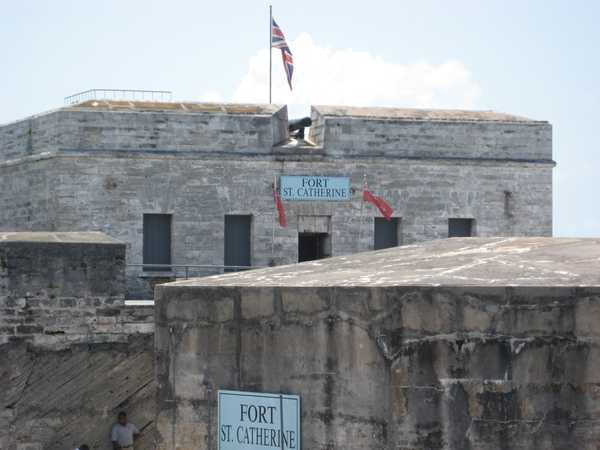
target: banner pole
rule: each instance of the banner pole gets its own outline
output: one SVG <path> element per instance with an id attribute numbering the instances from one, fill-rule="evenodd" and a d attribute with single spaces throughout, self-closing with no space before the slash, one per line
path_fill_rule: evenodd
<path id="1" fill-rule="evenodd" d="M 366 174 L 363 174 L 363 178 L 361 196 L 360 220 L 359 227 L 358 251 L 360 252 L 361 250 L 361 243 L 363 231 L 363 226 L 364 218 L 363 214 L 364 210 L 364 192 L 366 185 Z"/>
<path id="2" fill-rule="evenodd" d="M 280 444 L 281 450 L 284 450 L 284 442 L 283 438 L 284 434 L 284 430 L 283 409 L 283 396 L 280 392 L 279 398 L 280 396 L 280 425 L 281 429 L 280 440 Z"/>
<path id="3" fill-rule="evenodd" d="M 275 212 L 274 210 L 274 216 L 272 226 L 272 235 L 271 256 L 271 264 L 274 265 L 274 244 L 275 232 L 277 217 L 278 217 L 277 204 L 275 204 L 276 210 Z M 273 196 L 273 200 L 275 200 L 277 191 L 277 177 L 275 174 L 273 181 L 273 190 L 272 194 Z"/>
<path id="4" fill-rule="evenodd" d="M 269 22 L 269 104 L 273 103 L 272 102 L 272 5 L 269 5 L 269 17 L 270 15 Z"/>

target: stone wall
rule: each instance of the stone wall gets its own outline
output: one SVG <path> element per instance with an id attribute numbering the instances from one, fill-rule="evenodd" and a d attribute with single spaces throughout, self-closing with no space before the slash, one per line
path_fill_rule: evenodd
<path id="1" fill-rule="evenodd" d="M 247 105 L 230 106 L 227 110 L 217 107 L 200 109 L 198 105 L 190 104 L 188 108 L 177 103 L 167 104 L 161 110 L 153 109 L 141 110 L 124 107 L 115 109 L 93 106 L 93 101 L 80 106 L 64 108 L 0 127 L 0 160 L 11 160 L 34 154 L 52 152 L 62 149 L 111 150 L 116 149 L 170 151 L 191 151 L 204 150 L 218 153 L 225 151 L 232 153 L 241 152 L 270 153 L 270 147 L 287 139 L 287 108 L 274 105 L 265 105 L 259 108 Z"/>
<path id="2" fill-rule="evenodd" d="M 0 153 L 14 158 L 0 163 L 0 176 L 5 194 L 0 197 L 0 230 L 98 230 L 127 243 L 127 263 L 142 264 L 143 213 L 172 214 L 172 260 L 173 264 L 222 265 L 224 261 L 224 214 L 252 214 L 252 266 L 297 262 L 299 224 L 307 217 L 320 216 L 330 221 L 332 255 L 350 254 L 373 248 L 375 207 L 368 205 L 362 210 L 361 197 L 364 174 L 372 191 L 386 199 L 400 220 L 401 235 L 399 241 L 408 244 L 448 236 L 448 218 L 472 218 L 476 236 L 549 236 L 552 232 L 552 145 L 550 124 L 496 113 L 482 112 L 314 107 L 311 134 L 317 145 L 276 145 L 287 138 L 287 109 L 276 106 L 162 104 L 88 105 L 66 108 L 34 119 L 33 155 L 23 150 L 26 121 L 0 128 Z M 271 185 L 281 175 L 349 176 L 354 191 L 350 202 L 285 202 L 289 226 L 273 230 L 274 212 Z M 142 274 L 141 267 L 131 267 L 128 278 L 130 298 L 151 298 L 155 274 Z M 42 133 L 42 122 L 51 128 L 50 118 L 56 116 L 54 139 Z M 162 274 L 159 282 L 184 274 Z M 215 271 L 190 271 L 191 275 L 208 275 Z"/>
<path id="3" fill-rule="evenodd" d="M 55 348 L 80 342 L 90 343 L 126 339 L 128 334 L 153 332 L 153 323 L 141 323 L 137 316 L 144 317 L 143 310 L 123 309 L 126 286 L 125 273 L 125 245 L 98 233 L 8 233 L 0 235 L 0 344 L 15 340 L 23 340 L 31 343 L 35 346 Z M 152 310 L 144 316 L 151 316 Z"/>
<path id="4" fill-rule="evenodd" d="M 479 161 L 464 162 L 459 165 L 449 161 L 401 161 L 389 159 L 338 160 L 334 158 L 287 156 L 258 158 L 160 157 L 149 153 L 91 154 L 80 152 L 30 164 L 45 171 L 49 180 L 53 180 L 51 207 L 54 228 L 60 230 L 96 230 L 104 232 L 128 244 L 128 263 L 142 263 L 143 213 L 165 213 L 173 215 L 172 257 L 175 264 L 223 264 L 224 214 L 252 214 L 252 265 L 267 266 L 273 258 L 277 264 L 297 262 L 297 242 L 298 224 L 304 216 L 331 216 L 332 255 L 350 254 L 370 249 L 373 245 L 373 217 L 380 215 L 372 206 L 366 206 L 362 226 L 360 191 L 364 172 L 368 173 L 371 190 L 385 198 L 395 210 L 394 215 L 401 218 L 401 241 L 408 244 L 425 240 L 447 237 L 449 217 L 475 218 L 477 236 L 529 235 L 548 236 L 552 231 L 552 168 L 546 164 Z M 274 207 L 271 192 L 272 179 L 282 174 L 348 175 L 356 191 L 351 202 L 285 202 L 289 226 L 285 229 L 276 226 L 273 246 Z M 131 268 L 129 281 L 130 297 L 151 298 L 144 285 L 148 279 L 139 278 L 140 268 Z M 30 201 L 28 191 L 9 187 L 23 182 L 7 176 L 6 185 L 16 195 L 5 202 L 13 201 L 15 205 L 35 201 L 44 191 L 33 193 Z M 0 212 L 0 229 L 10 229 L 18 225 L 11 213 L 15 208 L 8 206 Z M 33 213 L 30 217 L 40 223 L 40 213 Z M 192 276 L 215 273 L 191 271 Z M 504 191 L 511 192 L 509 205 Z"/>
<path id="5" fill-rule="evenodd" d="M 50 231 L 55 230 L 55 215 L 57 211 L 57 199 L 54 191 L 57 181 L 53 174 L 54 160 L 48 155 L 33 155 L 6 162 L 0 162 L 0 179 L 2 183 L 2 193 L 0 197 L 0 231 Z"/>
<path id="6" fill-rule="evenodd" d="M 218 445 L 216 392 L 221 389 L 298 394 L 302 399 L 303 449 L 499 450 L 568 449 L 596 450 L 600 435 L 600 422 L 597 405 L 600 353 L 597 325 L 600 319 L 599 241 L 519 239 L 452 239 L 439 242 L 291 266 L 159 286 L 157 293 L 156 353 L 159 398 L 157 423 L 162 449 L 213 449 Z"/>
<path id="7" fill-rule="evenodd" d="M 329 153 L 347 157 L 365 155 L 410 158 L 452 158 L 545 161 L 552 161 L 552 126 L 547 122 L 530 120 L 519 117 L 490 112 L 464 111 L 443 111 L 401 110 L 381 108 L 324 107 L 312 107 L 312 119 L 314 124 L 311 135 L 315 142 L 328 149 Z"/>
<path id="8" fill-rule="evenodd" d="M 0 346 L 0 376 L 3 380 L 0 392 L 0 447 L 4 450 L 72 450 L 85 442 L 94 450 L 112 450 L 109 434 L 119 410 L 127 411 L 132 422 L 142 429 L 143 439 L 138 448 L 150 450 L 154 448 L 155 389 L 153 359 L 153 339 L 151 334 L 130 335 L 126 342 L 114 342 L 83 344 L 75 344 L 57 351 L 33 348 L 22 341 L 16 341 Z"/>
<path id="9" fill-rule="evenodd" d="M 0 378 L 3 382 L 0 392 L 0 448 L 8 450 L 32 450 L 73 448 L 85 442 L 95 449 L 111 449 L 108 432 L 118 410 L 125 409 L 129 411 L 134 422 L 145 429 L 145 448 L 153 448 L 154 432 L 153 307 L 130 307 L 125 305 L 125 245 L 100 233 L 38 233 L 0 233 Z"/>
<path id="10" fill-rule="evenodd" d="M 32 117 L 5 125 L 0 127 L 0 160 L 4 161 L 20 158 L 31 155 L 56 151 L 61 146 L 60 139 L 60 125 L 61 118 L 60 114 L 55 112 Z"/>

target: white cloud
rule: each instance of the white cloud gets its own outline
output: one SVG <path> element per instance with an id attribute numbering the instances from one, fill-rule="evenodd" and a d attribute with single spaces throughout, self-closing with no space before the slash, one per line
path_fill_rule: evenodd
<path id="1" fill-rule="evenodd" d="M 458 61 L 450 61 L 440 64 L 422 62 L 403 64 L 386 61 L 375 55 L 350 49 L 336 49 L 320 46 L 305 32 L 289 43 L 294 56 L 295 68 L 293 82 L 294 90 L 290 92 L 283 69 L 279 50 L 273 50 L 273 103 L 296 105 L 324 104 L 339 105 L 420 107 L 427 108 L 473 108 L 480 94 L 480 88 L 465 65 Z M 248 70 L 235 91 L 232 101 L 241 102 L 268 102 L 268 49 L 258 51 L 251 59 Z"/>

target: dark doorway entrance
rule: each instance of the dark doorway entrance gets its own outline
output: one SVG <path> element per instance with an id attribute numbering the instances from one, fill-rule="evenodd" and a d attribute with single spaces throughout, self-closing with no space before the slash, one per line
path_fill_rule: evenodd
<path id="1" fill-rule="evenodd" d="M 329 234 L 325 233 L 299 233 L 298 238 L 298 260 L 299 262 L 315 260 L 325 258 L 330 256 L 330 245 Z"/>
<path id="2" fill-rule="evenodd" d="M 398 218 L 391 218 L 389 221 L 384 218 L 376 217 L 374 221 L 374 249 L 377 250 L 398 246 Z"/>
<path id="3" fill-rule="evenodd" d="M 144 266 L 143 271 L 171 271 L 171 230 L 172 216 L 169 214 L 143 214 L 143 260 L 144 264 L 152 264 L 152 266 Z M 157 266 L 157 264 L 168 264 L 165 266 Z"/>
<path id="4" fill-rule="evenodd" d="M 449 218 L 448 221 L 448 237 L 471 237 L 473 233 L 473 219 L 455 218 Z"/>

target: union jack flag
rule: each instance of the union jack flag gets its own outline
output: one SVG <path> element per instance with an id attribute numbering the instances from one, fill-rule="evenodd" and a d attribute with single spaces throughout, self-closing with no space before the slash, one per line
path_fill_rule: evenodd
<path id="1" fill-rule="evenodd" d="M 284 69 L 286 73 L 287 80 L 291 90 L 292 88 L 292 77 L 294 68 L 293 63 L 293 57 L 290 49 L 286 42 L 285 37 L 282 31 L 275 21 L 276 20 L 272 19 L 271 47 L 281 49 L 281 51 Z"/>

